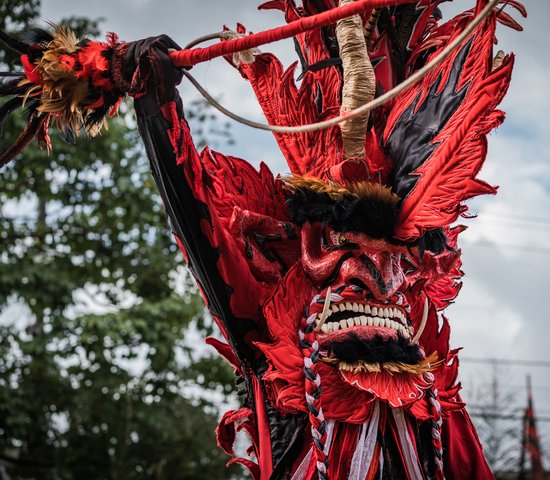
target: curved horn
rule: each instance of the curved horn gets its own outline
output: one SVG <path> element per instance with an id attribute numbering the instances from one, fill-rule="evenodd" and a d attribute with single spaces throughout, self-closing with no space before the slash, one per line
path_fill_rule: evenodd
<path id="1" fill-rule="evenodd" d="M 372 100 L 375 93 L 375 77 L 374 70 L 370 61 L 365 40 L 362 18 L 358 15 L 337 21 L 336 32 L 344 74 L 342 96 L 341 114 L 354 109 Z M 367 112 L 362 115 L 340 124 L 344 146 L 344 158 L 365 158 L 365 137 L 369 116 Z M 353 2 L 355 0 L 340 0 L 340 6 Z"/>

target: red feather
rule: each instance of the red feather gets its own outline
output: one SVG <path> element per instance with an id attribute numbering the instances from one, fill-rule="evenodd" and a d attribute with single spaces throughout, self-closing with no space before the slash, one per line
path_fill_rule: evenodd
<path id="1" fill-rule="evenodd" d="M 404 200 L 395 237 L 404 240 L 412 240 L 422 235 L 425 230 L 446 226 L 454 222 L 463 210 L 461 202 L 477 195 L 496 192 L 495 188 L 478 179 L 477 175 L 486 157 L 486 135 L 503 121 L 504 114 L 496 109 L 506 92 L 510 79 L 513 63 L 513 56 L 506 56 L 501 66 L 491 71 L 492 51 L 496 20 L 494 15 L 475 31 L 473 40 L 462 65 L 459 79 L 454 92 L 448 95 L 463 96 L 460 103 L 439 131 L 435 132 L 430 143 L 423 146 L 428 151 L 433 150 L 427 159 L 408 176 L 416 182 Z M 411 117 L 407 119 L 409 125 L 414 124 L 415 116 L 430 102 L 444 91 L 456 65 L 457 57 L 464 52 L 464 47 L 452 55 L 439 67 L 426 76 L 420 86 L 416 85 L 403 92 L 396 100 L 385 129 L 383 140 L 387 144 L 398 122 L 414 107 Z M 459 16 L 439 29 L 435 36 L 444 40 L 432 54 L 434 56 L 461 32 L 472 16 L 472 12 Z M 406 147 L 400 147 L 402 157 L 406 158 L 408 153 Z M 448 101 L 442 100 L 442 108 L 447 108 Z"/>

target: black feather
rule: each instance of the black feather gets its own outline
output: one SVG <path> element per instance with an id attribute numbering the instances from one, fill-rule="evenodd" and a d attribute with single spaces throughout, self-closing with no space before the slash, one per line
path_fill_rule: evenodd
<path id="1" fill-rule="evenodd" d="M 0 40 L 8 47 L 18 53 L 22 54 L 27 53 L 29 46 L 25 43 L 11 36 L 4 32 L 0 31 Z"/>
<path id="2" fill-rule="evenodd" d="M 28 86 L 19 86 L 20 78 L 15 78 L 4 83 L 0 83 L 0 96 L 16 95 L 20 95 L 24 94 L 27 90 Z"/>
<path id="3" fill-rule="evenodd" d="M 447 238 L 442 228 L 431 230 L 426 231 L 423 237 L 425 249 L 435 254 L 439 254 L 443 252 L 447 247 Z"/>
<path id="4" fill-rule="evenodd" d="M 3 128 L 6 121 L 9 115 L 16 110 L 22 106 L 23 101 L 23 97 L 13 97 L 5 103 L 0 106 L 0 138 L 4 137 L 3 136 Z"/>
<path id="5" fill-rule="evenodd" d="M 29 45 L 37 45 L 44 46 L 54 40 L 52 33 L 44 29 L 36 27 L 33 27 L 26 31 L 21 34 L 21 40 Z"/>

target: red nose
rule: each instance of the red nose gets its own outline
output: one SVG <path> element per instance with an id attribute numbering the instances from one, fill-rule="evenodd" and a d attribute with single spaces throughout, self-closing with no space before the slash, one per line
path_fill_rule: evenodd
<path id="1" fill-rule="evenodd" d="M 380 251 L 376 252 L 359 252 L 355 255 L 342 263 L 336 283 L 349 285 L 354 284 L 364 285 L 373 295 L 378 301 L 383 301 L 389 298 L 402 287 L 405 281 L 405 276 L 401 268 L 400 263 L 399 255 L 389 252 Z"/>

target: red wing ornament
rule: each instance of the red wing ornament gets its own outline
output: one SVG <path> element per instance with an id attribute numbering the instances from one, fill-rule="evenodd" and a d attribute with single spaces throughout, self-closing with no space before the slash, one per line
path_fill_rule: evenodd
<path id="1" fill-rule="evenodd" d="M 441 312 L 459 293 L 462 277 L 458 237 L 463 228 L 452 225 L 465 210 L 464 200 L 497 190 L 477 178 L 487 153 L 486 135 L 504 119 L 497 107 L 509 84 L 514 57 L 492 53 L 497 21 L 518 29 L 517 23 L 501 9 L 495 10 L 441 63 L 417 83 L 370 113 L 326 129 L 303 133 L 279 133 L 275 135 L 292 175 L 276 179 L 265 164 L 258 171 L 245 161 L 207 149 L 199 154 L 194 146 L 176 87 L 183 76 L 170 57 L 179 47 L 165 35 L 122 44 L 113 35 L 105 42 L 78 41 L 67 30 L 33 31 L 27 44 L 1 34 L 4 41 L 22 53 L 23 76 L 0 85 L 0 94 L 12 97 L 0 107 L 0 122 L 25 103 L 31 120 L 12 147 L 0 157 L 2 165 L 18 154 L 35 138 L 49 146 L 48 124 L 53 123 L 69 137 L 85 130 L 95 135 L 126 93 L 134 98 L 140 132 L 174 235 L 226 341 L 208 340 L 235 368 L 243 406 L 224 415 L 217 431 L 220 446 L 257 479 L 492 479 L 475 431 L 459 394 L 458 351 L 449 348 L 450 325 Z M 296 126 L 331 119 L 397 86 L 441 53 L 487 5 L 480 0 L 474 9 L 440 25 L 439 0 L 424 0 L 413 3 L 364 9 L 358 16 L 297 34 L 295 42 L 302 74 L 296 80 L 296 64 L 285 70 L 273 54 L 259 54 L 235 66 L 249 82 L 270 124 Z M 277 0 L 264 3 L 260 8 L 283 10 L 287 22 L 300 22 L 351 2 L 330 0 Z M 236 457 L 234 446 L 239 431 L 246 431 L 251 441 L 247 459 Z M 520 4 L 510 2 L 524 14 Z"/>

